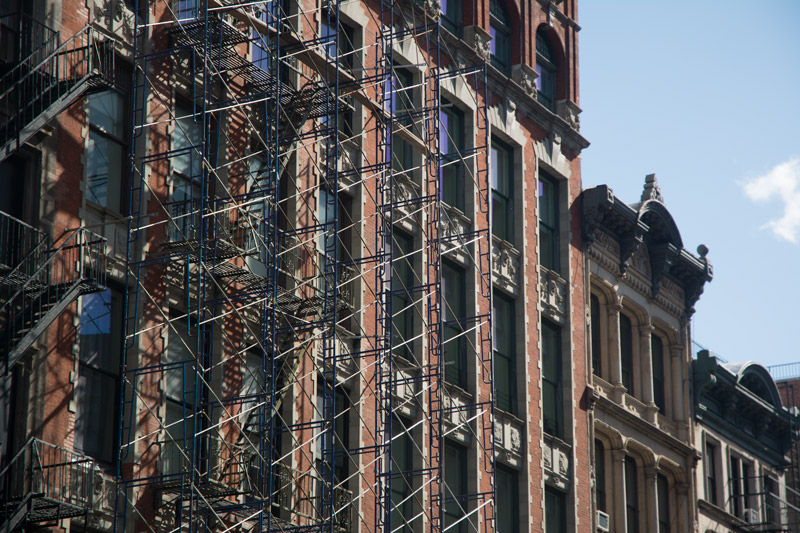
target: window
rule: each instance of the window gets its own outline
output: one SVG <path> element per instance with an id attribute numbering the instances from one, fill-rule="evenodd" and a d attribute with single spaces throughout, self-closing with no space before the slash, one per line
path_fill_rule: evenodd
<path id="1" fill-rule="evenodd" d="M 244 225 L 246 232 L 242 244 L 248 254 L 255 254 L 258 259 L 266 263 L 267 243 L 269 241 L 267 213 L 267 196 L 260 194 L 256 197 L 251 196 L 246 207 Z M 252 194 L 264 185 L 270 170 L 264 154 L 250 155 L 248 162 L 248 171 L 246 179 L 247 185 L 247 193 Z"/>
<path id="2" fill-rule="evenodd" d="M 496 500 L 497 504 L 496 515 L 496 533 L 510 533 L 519 531 L 518 525 L 519 521 L 519 502 L 518 475 L 515 470 L 502 466 L 498 466 L 496 472 Z"/>
<path id="3" fill-rule="evenodd" d="M 638 478 L 637 467 L 635 461 L 632 457 L 626 457 L 624 466 L 625 484 L 626 513 L 627 533 L 639 533 L 639 501 Z"/>
<path id="4" fill-rule="evenodd" d="M 490 35 L 491 39 L 490 44 L 491 64 L 501 71 L 507 74 L 510 72 L 511 62 L 511 20 L 503 0 L 490 0 Z"/>
<path id="5" fill-rule="evenodd" d="M 115 91 L 106 91 L 88 95 L 89 121 L 89 135 L 86 159 L 86 199 L 115 212 L 122 212 L 120 201 L 122 194 L 123 176 L 125 172 L 127 139 L 125 123 L 126 111 L 126 97 Z"/>
<path id="6" fill-rule="evenodd" d="M 464 269 L 449 261 L 443 261 L 442 272 L 443 291 L 444 295 L 443 310 L 444 323 L 443 328 L 443 352 L 445 368 L 445 380 L 462 388 L 466 388 L 467 384 L 466 363 L 466 336 L 464 332 L 464 319 L 466 315 L 466 277 Z"/>
<path id="7" fill-rule="evenodd" d="M 563 437 L 563 413 L 561 395 L 561 371 L 562 363 L 561 332 L 559 327 L 543 319 L 542 324 L 542 369 L 543 421 L 544 431 L 548 434 L 559 438 Z"/>
<path id="8" fill-rule="evenodd" d="M 257 398 L 264 395 L 266 391 L 264 361 L 263 352 L 256 349 L 247 351 L 243 355 L 243 360 L 241 364 L 241 397 L 251 397 L 250 403 L 246 404 L 250 410 L 246 416 L 245 425 L 245 431 L 256 433 L 260 432 L 259 408 L 254 408 L 260 400 Z M 258 439 L 250 439 L 256 443 Z"/>
<path id="9" fill-rule="evenodd" d="M 79 334 L 79 374 L 75 390 L 76 407 L 74 445 L 76 449 L 102 462 L 113 463 L 116 459 L 115 441 L 117 422 L 117 409 L 115 405 L 118 395 L 123 312 L 122 295 L 107 288 L 105 291 L 81 296 L 81 304 Z"/>
<path id="10" fill-rule="evenodd" d="M 465 171 L 463 159 L 464 143 L 464 113 L 455 106 L 445 101 L 442 104 L 440 112 L 440 152 L 441 156 L 440 169 L 440 184 L 442 191 L 442 200 L 449 205 L 465 212 Z"/>
<path id="11" fill-rule="evenodd" d="M 665 385 L 665 371 L 663 351 L 663 342 L 658 335 L 653 334 L 651 337 L 652 363 L 653 394 L 655 404 L 657 405 L 661 414 L 665 414 L 666 410 Z"/>
<path id="12" fill-rule="evenodd" d="M 392 299 L 392 338 L 393 354 L 402 356 L 410 361 L 414 361 L 412 341 L 414 334 L 415 312 L 412 294 L 412 289 L 416 284 L 413 263 L 413 236 L 395 229 L 393 248 Z"/>
<path id="13" fill-rule="evenodd" d="M 667 479 L 664 475 L 658 474 L 656 479 L 657 489 L 658 520 L 659 528 L 658 533 L 670 533 L 670 516 L 669 493 L 669 484 Z"/>
<path id="14" fill-rule="evenodd" d="M 779 491 L 779 484 L 777 480 L 765 473 L 763 479 L 764 479 L 765 507 L 765 519 L 767 523 L 774 525 L 779 525 L 781 520 L 781 505 Z"/>
<path id="15" fill-rule="evenodd" d="M 320 37 L 325 44 L 325 49 L 326 55 L 330 61 L 337 61 L 340 66 L 348 71 L 352 70 L 354 62 L 354 38 L 355 33 L 353 29 L 339 20 L 339 29 L 337 33 L 334 29 L 336 22 L 336 18 L 335 13 L 323 12 L 320 24 Z"/>
<path id="16" fill-rule="evenodd" d="M 706 499 L 711 503 L 715 505 L 719 505 L 717 486 L 717 469 L 716 465 L 717 457 L 717 447 L 713 444 L 708 442 L 706 443 L 704 460 L 706 483 Z"/>
<path id="17" fill-rule="evenodd" d="M 464 497 L 468 493 L 467 468 L 467 449 L 453 443 L 447 442 L 444 448 L 444 479 L 445 483 L 443 488 L 444 498 L 444 529 L 457 533 L 466 533 L 468 529 L 468 519 L 461 520 L 467 513 L 468 500 Z"/>
<path id="18" fill-rule="evenodd" d="M 604 444 L 599 440 L 595 440 L 595 485 L 597 509 L 607 513 L 606 492 L 606 478 L 605 457 L 606 459 Z"/>
<path id="19" fill-rule="evenodd" d="M 440 0 L 441 19 L 441 25 L 446 29 L 455 35 L 460 36 L 462 24 L 462 0 Z"/>
<path id="20" fill-rule="evenodd" d="M 622 381 L 623 386 L 627 389 L 628 394 L 634 395 L 633 372 L 633 337 L 632 324 L 630 318 L 623 314 L 619 315 L 621 361 Z"/>
<path id="21" fill-rule="evenodd" d="M 494 235 L 513 244 L 514 240 L 513 186 L 513 152 L 510 147 L 499 141 L 493 140 L 491 148 L 492 207 L 492 231 Z"/>
<path id="22" fill-rule="evenodd" d="M 351 260 L 350 242 L 351 222 L 349 218 L 353 201 L 346 193 L 338 193 L 338 211 L 334 208 L 337 201 L 336 195 L 324 187 L 319 187 L 319 193 L 318 218 L 320 226 L 320 240 L 318 244 L 320 253 L 328 254 L 337 261 L 347 261 Z"/>
<path id="23" fill-rule="evenodd" d="M 556 97 L 556 82 L 557 64 L 555 55 L 548 39 L 540 29 L 536 35 L 536 50 L 537 64 L 536 68 L 538 76 L 536 80 L 537 88 L 537 99 L 546 107 L 553 112 L 555 112 Z"/>
<path id="24" fill-rule="evenodd" d="M 390 105 L 391 111 L 395 116 L 396 124 L 395 131 L 412 126 L 412 112 L 414 108 L 416 91 L 414 85 L 412 72 L 408 69 L 393 67 L 393 74 Z M 392 169 L 397 173 L 403 174 L 411 179 L 410 173 L 413 168 L 413 149 L 411 144 L 396 133 L 392 137 Z M 415 128 L 411 127 L 409 131 L 413 132 Z"/>
<path id="25" fill-rule="evenodd" d="M 493 297 L 493 308 L 494 378 L 496 397 L 496 406 L 500 409 L 512 413 L 516 413 L 516 391 L 515 332 L 514 323 L 515 319 L 514 300 L 495 291 Z"/>
<path id="26" fill-rule="evenodd" d="M 567 531 L 566 514 L 566 494 L 550 486 L 545 486 L 545 533 L 562 533 Z"/>
<path id="27" fill-rule="evenodd" d="M 173 174 L 171 187 L 170 210 L 174 222 L 170 228 L 171 239 L 175 241 L 190 240 L 196 237 L 195 233 L 199 226 L 199 212 L 201 205 L 202 155 L 202 124 L 195 121 L 193 107 L 189 105 L 178 103 L 175 108 L 176 119 L 175 126 L 172 136 L 172 148 L 175 154 L 172 159 Z"/>
<path id="28" fill-rule="evenodd" d="M 592 361 L 592 370 L 595 375 L 601 376 L 602 368 L 602 355 L 601 350 L 602 343 L 601 326 L 600 303 L 599 298 L 595 295 L 591 293 L 590 300 L 591 339 Z"/>
<path id="29" fill-rule="evenodd" d="M 544 172 L 540 170 L 538 183 L 539 211 L 540 264 L 551 271 L 560 272 L 559 222 L 558 195 L 559 188 L 556 180 Z"/>
<path id="30" fill-rule="evenodd" d="M 203 150 L 203 139 L 202 116 L 196 114 L 191 104 L 179 103 L 175 107 L 175 127 L 173 132 L 172 147 L 175 154 L 172 160 L 173 170 L 191 179 L 199 179 L 202 170 Z"/>
<path id="31" fill-rule="evenodd" d="M 401 533 L 411 533 L 412 529 L 413 504 L 411 478 L 414 469 L 412 460 L 413 444 L 412 438 L 406 429 L 410 424 L 404 422 L 399 419 L 394 419 L 392 423 L 393 436 L 391 446 L 392 463 L 391 492 L 392 507 L 391 516 L 391 531 Z"/>
<path id="32" fill-rule="evenodd" d="M 175 319 L 182 313 L 172 313 L 168 335 L 167 348 L 163 356 L 163 362 L 167 365 L 164 375 L 165 417 L 164 423 L 165 431 L 162 444 L 162 460 L 161 465 L 163 474 L 172 474 L 187 471 L 192 465 L 195 437 L 194 375 L 196 358 L 193 351 L 198 347 L 196 322 L 185 317 Z"/>
<path id="33" fill-rule="evenodd" d="M 745 510 L 752 507 L 751 496 L 752 498 L 754 477 L 752 463 L 741 459 L 731 455 L 729 479 L 731 494 L 731 506 L 730 513 L 740 518 L 745 518 Z"/>
<path id="34" fill-rule="evenodd" d="M 175 19 L 179 21 L 183 21 L 195 19 L 199 16 L 199 11 L 198 0 L 176 0 L 174 4 L 174 9 Z"/>

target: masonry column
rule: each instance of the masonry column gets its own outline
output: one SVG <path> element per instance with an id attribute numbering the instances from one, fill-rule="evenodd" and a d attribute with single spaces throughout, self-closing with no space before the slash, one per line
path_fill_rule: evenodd
<path id="1" fill-rule="evenodd" d="M 615 449 L 611 451 L 612 457 L 612 467 L 614 479 L 613 509 L 611 509 L 612 515 L 613 531 L 623 532 L 627 531 L 626 522 L 626 506 L 625 483 L 625 459 L 627 455 L 625 449 Z"/>
<path id="2" fill-rule="evenodd" d="M 608 304 L 607 308 L 608 314 L 608 348 L 610 372 L 610 380 L 615 389 L 614 400 L 621 403 L 625 390 L 622 383 L 621 355 L 619 337 L 619 319 L 620 313 L 622 306 L 618 301 Z"/>
<path id="3" fill-rule="evenodd" d="M 689 498 L 689 493 L 690 485 L 686 482 L 680 482 L 676 484 L 676 494 L 679 508 L 693 509 L 696 502 Z M 677 521 L 676 533 L 689 533 L 692 528 L 694 514 L 690 514 L 688 518 L 688 524 L 685 516 Z"/>
<path id="4" fill-rule="evenodd" d="M 686 424 L 684 409 L 684 395 L 682 358 L 683 348 L 680 344 L 671 344 L 670 349 L 672 364 L 672 378 L 673 412 L 674 419 L 681 428 L 681 434 L 685 434 L 683 426 Z"/>
<path id="5" fill-rule="evenodd" d="M 644 511 L 646 515 L 647 530 L 653 532 L 658 532 L 658 519 L 659 521 L 658 510 L 657 477 L 659 470 L 658 465 L 644 468 L 645 488 L 645 494 L 646 502 Z"/>
<path id="6" fill-rule="evenodd" d="M 656 423 L 656 415 L 658 411 L 658 406 L 654 403 L 653 382 L 652 355 L 652 334 L 654 327 L 650 323 L 639 326 L 640 338 L 640 354 L 642 374 L 641 378 L 642 388 L 642 401 L 647 405 L 647 420 L 652 423 Z"/>

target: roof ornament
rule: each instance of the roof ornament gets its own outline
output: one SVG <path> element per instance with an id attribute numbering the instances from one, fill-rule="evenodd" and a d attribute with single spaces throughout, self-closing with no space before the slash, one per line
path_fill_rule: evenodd
<path id="1" fill-rule="evenodd" d="M 659 186 L 655 174 L 648 174 L 645 179 L 644 189 L 641 198 L 641 202 L 643 203 L 650 200 L 655 200 L 663 204 L 665 203 Z"/>

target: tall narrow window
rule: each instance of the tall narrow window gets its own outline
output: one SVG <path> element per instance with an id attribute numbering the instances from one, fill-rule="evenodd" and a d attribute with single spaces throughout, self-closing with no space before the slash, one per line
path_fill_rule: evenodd
<path id="1" fill-rule="evenodd" d="M 398 134 L 398 130 L 408 128 L 410 132 L 414 133 L 411 113 L 414 109 L 416 92 L 411 71 L 408 69 L 394 66 L 393 71 L 390 105 L 391 111 L 396 116 L 396 125 L 392 139 L 392 169 L 397 173 L 401 173 L 410 179 L 413 165 L 413 149 L 411 144 Z"/>
<path id="2" fill-rule="evenodd" d="M 545 533 L 562 533 L 567 531 L 566 516 L 566 494 L 548 485 L 545 489 Z"/>
<path id="3" fill-rule="evenodd" d="M 199 5 L 198 7 L 199 0 L 176 0 L 173 7 L 174 11 L 175 19 L 179 21 L 183 21 L 195 19 L 199 16 L 198 11 Z"/>
<path id="4" fill-rule="evenodd" d="M 88 100 L 90 126 L 86 162 L 86 174 L 87 178 L 86 191 L 87 200 L 116 212 L 122 212 L 121 200 L 127 141 L 125 122 L 126 112 L 126 97 L 115 91 L 106 91 L 89 95 Z"/>
<path id="5" fill-rule="evenodd" d="M 497 518 L 496 525 L 496 533 L 510 533 L 519 531 L 518 525 L 519 521 L 519 502 L 518 475 L 516 471 L 502 466 L 498 466 L 496 472 L 496 489 L 497 507 L 496 514 Z"/>
<path id="6" fill-rule="evenodd" d="M 490 0 L 490 45 L 491 63 L 499 70 L 507 74 L 510 72 L 511 64 L 511 19 L 503 0 Z"/>
<path id="7" fill-rule="evenodd" d="M 601 440 L 595 440 L 595 469 L 596 499 L 597 509 L 607 513 L 606 494 L 606 479 L 605 456 L 605 448 Z"/>
<path id="8" fill-rule="evenodd" d="M 730 475 L 729 473 L 731 492 L 731 506 L 730 513 L 738 517 L 743 517 L 742 486 L 742 480 L 741 461 L 736 457 L 731 457 L 730 460 Z"/>
<path id="9" fill-rule="evenodd" d="M 491 146 L 492 211 L 492 230 L 494 235 L 513 244 L 514 240 L 513 185 L 513 152 L 510 147 L 494 139 Z"/>
<path id="10" fill-rule="evenodd" d="M 630 457 L 626 457 L 624 466 L 625 474 L 625 488 L 626 510 L 627 533 L 639 533 L 639 501 L 638 478 L 637 467 L 634 459 Z"/>
<path id="11" fill-rule="evenodd" d="M 412 529 L 413 505 L 413 500 L 410 496 L 412 491 L 411 478 L 413 467 L 412 459 L 413 443 L 411 436 L 406 429 L 410 424 L 404 422 L 399 419 L 394 419 L 392 423 L 393 435 L 391 453 L 392 458 L 391 495 L 392 502 L 391 521 L 391 531 L 401 533 L 411 533 Z"/>
<path id="12" fill-rule="evenodd" d="M 464 330 L 464 319 L 466 315 L 466 277 L 464 269 L 449 261 L 444 261 L 442 269 L 443 290 L 444 294 L 443 313 L 445 319 L 443 327 L 443 350 L 445 369 L 445 381 L 466 389 L 467 384 L 466 363 L 466 353 L 467 345 Z"/>
<path id="13" fill-rule="evenodd" d="M 173 241 L 195 239 L 195 233 L 199 226 L 199 211 L 201 204 L 201 190 L 203 149 L 202 145 L 203 137 L 202 120 L 195 121 L 193 106 L 180 103 L 175 106 L 176 121 L 172 137 L 172 148 L 175 154 L 172 158 L 172 165 L 173 171 L 171 189 L 170 208 L 174 224 L 170 229 Z"/>
<path id="14" fill-rule="evenodd" d="M 542 320 L 542 390 L 543 424 L 545 432 L 556 437 L 563 438 L 563 411 L 561 395 L 561 368 L 562 364 L 561 347 L 561 331 L 559 327 L 546 320 Z"/>
<path id="15" fill-rule="evenodd" d="M 394 348 L 393 353 L 401 356 L 410 361 L 414 361 L 412 341 L 414 334 L 414 324 L 415 312 L 412 294 L 412 288 L 416 285 L 413 264 L 413 236 L 395 229 L 393 249 L 392 298 L 392 344 Z"/>
<path id="16" fill-rule="evenodd" d="M 665 371 L 663 349 L 663 342 L 658 335 L 653 334 L 651 337 L 652 361 L 652 370 L 653 390 L 654 402 L 658 406 L 660 414 L 665 414 L 666 403 L 665 392 Z"/>
<path id="17" fill-rule="evenodd" d="M 493 298 L 493 309 L 494 375 L 494 381 L 496 389 L 496 404 L 499 409 L 512 413 L 516 413 L 516 393 L 515 330 L 514 325 L 515 319 L 514 300 L 495 291 Z"/>
<path id="18" fill-rule="evenodd" d="M 441 152 L 440 175 L 442 194 L 442 200 L 453 207 L 465 212 L 465 193 L 463 156 L 464 144 L 464 113 L 452 104 L 445 101 L 442 105 L 440 113 L 440 154 Z"/>
<path id="19" fill-rule="evenodd" d="M 623 314 L 619 314 L 620 340 L 621 365 L 622 377 L 622 384 L 627 390 L 628 394 L 634 395 L 633 368 L 633 341 L 632 324 L 630 318 Z"/>
<path id="20" fill-rule="evenodd" d="M 555 179 L 540 170 L 538 186 L 539 204 L 539 213 L 540 261 L 541 265 L 555 272 L 560 272 L 560 258 L 559 235 L 558 183 Z"/>
<path id="21" fill-rule="evenodd" d="M 536 46 L 537 64 L 536 68 L 538 76 L 536 80 L 537 88 L 537 99 L 546 107 L 555 113 L 556 95 L 556 81 L 557 63 L 556 58 L 547 36 L 540 29 L 536 35 Z"/>
<path id="22" fill-rule="evenodd" d="M 662 474 L 657 474 L 657 496 L 659 533 L 671 533 L 670 522 L 669 488 L 668 479 Z"/>
<path id="23" fill-rule="evenodd" d="M 105 463 L 113 463 L 115 459 L 115 432 L 111 428 L 116 428 L 117 410 L 114 405 L 117 400 L 119 381 L 122 320 L 122 295 L 118 292 L 107 289 L 101 292 L 82 296 L 79 332 L 79 375 L 75 390 L 76 409 L 74 445 L 76 449 Z"/>
<path id="24" fill-rule="evenodd" d="M 467 453 L 466 449 L 456 444 L 447 442 L 444 448 L 444 477 L 445 485 L 442 490 L 444 494 L 444 529 L 457 533 L 466 533 L 468 529 L 468 520 L 462 518 L 467 514 L 468 502 L 465 496 L 468 490 L 467 481 Z"/>
<path id="25" fill-rule="evenodd" d="M 179 312 L 171 314 L 170 327 L 168 333 L 167 349 L 164 354 L 163 361 L 167 366 L 164 379 L 165 413 L 161 468 L 164 475 L 187 471 L 193 463 L 193 456 L 195 448 L 195 393 L 193 387 L 196 357 L 195 353 L 199 347 L 196 323 Z M 188 322 L 193 322 L 190 329 Z M 190 382 L 192 386 L 187 387 Z"/>
<path id="26" fill-rule="evenodd" d="M 717 450 L 716 446 L 710 443 L 706 443 L 704 460 L 706 483 L 706 497 L 709 502 L 715 505 L 719 505 L 717 486 L 717 471 L 716 466 Z"/>
<path id="27" fill-rule="evenodd" d="M 441 20 L 441 26 L 456 35 L 460 37 L 462 24 L 462 0 L 440 0 Z"/>
<path id="28" fill-rule="evenodd" d="M 599 298 L 593 294 L 590 297 L 591 340 L 592 360 L 592 370 L 595 375 L 602 376 L 602 356 L 601 349 L 602 344 L 600 306 Z"/>

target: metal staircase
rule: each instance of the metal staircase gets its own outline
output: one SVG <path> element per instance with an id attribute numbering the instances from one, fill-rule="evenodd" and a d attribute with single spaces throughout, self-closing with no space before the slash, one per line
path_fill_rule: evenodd
<path id="1" fill-rule="evenodd" d="M 88 516 L 93 507 L 99 469 L 92 459 L 81 454 L 31 437 L 0 473 L 0 533 L 17 531 L 29 524 L 53 523 L 65 518 Z"/>
<path id="2" fill-rule="evenodd" d="M 0 304 L 0 353 L 4 354 L 5 371 L 13 367 L 23 354 L 60 314 L 80 295 L 105 290 L 106 272 L 105 239 L 84 228 L 68 231 L 52 246 L 44 234 L 32 227 L 0 211 Z"/>
<path id="3" fill-rule="evenodd" d="M 38 24 L 29 23 L 21 26 L 19 34 L 21 57 L 19 63 L 3 74 L 0 80 L 0 162 L 21 146 L 50 121 L 87 92 L 106 89 L 113 85 L 114 69 L 114 41 L 105 36 L 99 37 L 97 31 L 88 25 L 59 45 L 59 33 Z M 35 38 L 44 40 L 34 47 L 30 41 Z M 28 55 L 24 54 L 24 49 L 32 49 Z"/>

